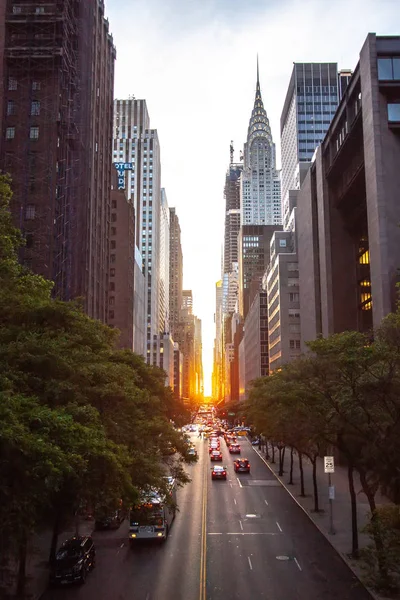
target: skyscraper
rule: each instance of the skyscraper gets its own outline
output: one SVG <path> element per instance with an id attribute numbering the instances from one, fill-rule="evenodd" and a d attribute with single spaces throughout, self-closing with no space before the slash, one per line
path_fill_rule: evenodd
<path id="1" fill-rule="evenodd" d="M 241 225 L 279 225 L 281 221 L 281 197 L 280 174 L 276 167 L 276 161 L 275 148 L 266 111 L 264 107 L 260 88 L 258 62 L 257 60 L 257 77 L 255 101 L 248 128 L 247 140 L 244 146 L 244 164 L 242 176 L 241 197 Z"/>
<path id="2" fill-rule="evenodd" d="M 225 204 L 225 224 L 224 247 L 224 273 L 230 273 L 233 269 L 233 264 L 238 262 L 238 237 L 240 226 L 240 186 L 241 182 L 240 178 L 243 168 L 242 163 L 233 163 L 233 146 L 231 142 L 231 157 L 229 167 L 226 176 L 224 192 Z"/>
<path id="3" fill-rule="evenodd" d="M 115 51 L 102 1 L 77 3 L 72 0 L 55 3 L 39 0 L 34 3 L 16 3 L 2 0 L 0 10 L 6 9 L 4 35 L 0 35 L 0 44 L 5 43 L 4 56 L 0 67 L 3 77 L 0 147 L 0 168 L 12 174 L 14 195 L 11 208 L 15 224 L 21 228 L 27 244 L 21 251 L 21 260 L 34 271 L 53 281 L 55 295 L 65 300 L 79 296 L 83 297 L 85 310 L 91 316 L 105 321 L 107 310 L 111 173 L 112 111 Z M 0 14 L 0 29 L 4 27 Z"/>
<path id="4" fill-rule="evenodd" d="M 161 195 L 160 218 L 160 254 L 159 285 L 160 321 L 160 333 L 170 333 L 169 318 L 169 292 L 170 270 L 170 213 L 168 205 L 166 193 L 164 188 L 161 188 Z"/>
<path id="5" fill-rule="evenodd" d="M 270 242 L 275 231 L 283 229 L 281 225 L 246 225 L 241 227 L 239 238 L 239 313 L 244 320 L 257 293 L 261 288 L 261 284 L 264 273 L 268 266 L 270 258 Z"/>
<path id="6" fill-rule="evenodd" d="M 183 258 L 181 242 L 181 231 L 178 217 L 175 208 L 170 208 L 170 253 L 169 251 L 170 263 L 169 294 L 169 309 L 170 331 L 174 341 L 178 341 L 179 324 L 182 305 L 183 277 Z"/>
<path id="7" fill-rule="evenodd" d="M 160 274 L 160 244 L 161 182 L 160 149 L 157 130 L 151 128 L 145 100 L 127 99 L 129 100 L 114 100 L 114 145 L 113 158 L 114 162 L 132 163 L 132 169 L 126 172 L 128 194 L 134 206 L 136 226 L 135 261 L 138 268 L 140 268 L 145 278 L 146 350 L 146 359 L 148 363 L 152 363 L 152 347 L 153 341 L 160 330 L 159 280 Z"/>
<path id="8" fill-rule="evenodd" d="M 338 104 L 338 70 L 337 63 L 294 63 L 293 69 L 281 117 L 280 127 L 281 133 L 282 183 L 282 213 L 285 230 L 287 229 L 291 210 L 288 194 L 289 189 L 300 189 L 300 182 L 304 177 L 316 148 L 322 141 L 328 129 Z M 348 80 L 348 72 L 339 79 L 344 90 Z"/>

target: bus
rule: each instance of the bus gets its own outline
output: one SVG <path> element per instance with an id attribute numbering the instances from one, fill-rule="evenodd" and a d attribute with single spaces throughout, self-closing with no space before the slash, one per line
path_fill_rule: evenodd
<path id="1" fill-rule="evenodd" d="M 167 539 L 170 528 L 176 512 L 176 484 L 174 478 L 168 477 L 166 494 L 153 489 L 143 494 L 139 503 L 130 509 L 129 520 L 129 539 L 131 544 L 142 539 L 157 539 L 164 542 Z"/>

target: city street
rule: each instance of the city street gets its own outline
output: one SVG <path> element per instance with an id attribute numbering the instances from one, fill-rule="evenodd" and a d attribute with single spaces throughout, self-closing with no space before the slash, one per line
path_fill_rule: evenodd
<path id="1" fill-rule="evenodd" d="M 126 521 L 117 532 L 96 532 L 94 536 L 97 552 L 97 567 L 88 577 L 85 585 L 59 589 L 48 589 L 42 600 L 184 600 L 266 599 L 271 600 L 371 600 L 371 596 L 360 584 L 327 541 L 277 481 L 246 439 L 242 439 L 242 456 L 250 459 L 252 474 L 236 476 L 233 469 L 234 457 L 230 455 L 222 438 L 221 447 L 228 472 L 227 481 L 212 481 L 207 442 L 192 436 L 200 455 L 198 464 L 188 467 L 193 481 L 178 492 L 179 509 L 166 544 L 142 543 L 131 549 L 128 544 L 128 525 Z"/>

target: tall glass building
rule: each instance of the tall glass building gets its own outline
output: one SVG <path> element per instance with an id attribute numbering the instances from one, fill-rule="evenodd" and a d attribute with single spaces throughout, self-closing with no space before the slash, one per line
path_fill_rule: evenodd
<path id="1" fill-rule="evenodd" d="M 290 216 L 290 207 L 288 191 L 292 189 L 299 189 L 302 170 L 302 163 L 310 163 L 316 148 L 323 140 L 338 106 L 339 96 L 337 63 L 294 63 L 293 69 L 281 117 L 280 127 L 281 131 L 282 183 L 282 213 L 285 230 Z"/>
<path id="2" fill-rule="evenodd" d="M 241 225 L 279 225 L 281 221 L 281 192 L 280 173 L 276 168 L 276 155 L 269 122 L 266 111 L 264 107 L 260 89 L 258 65 L 257 63 L 257 80 L 255 101 L 248 128 L 247 140 L 244 146 L 244 166 L 242 175 L 241 198 Z"/>

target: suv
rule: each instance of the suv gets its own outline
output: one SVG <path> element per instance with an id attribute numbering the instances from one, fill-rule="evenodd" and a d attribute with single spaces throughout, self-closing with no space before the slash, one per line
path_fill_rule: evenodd
<path id="1" fill-rule="evenodd" d="M 95 548 L 92 538 L 88 536 L 75 536 L 65 541 L 57 552 L 50 576 L 50 584 L 64 584 L 76 582 L 85 583 L 88 571 L 95 567 Z"/>
<path id="2" fill-rule="evenodd" d="M 237 472 L 241 472 L 250 473 L 250 464 L 248 459 L 238 459 L 234 461 L 234 471 Z"/>

